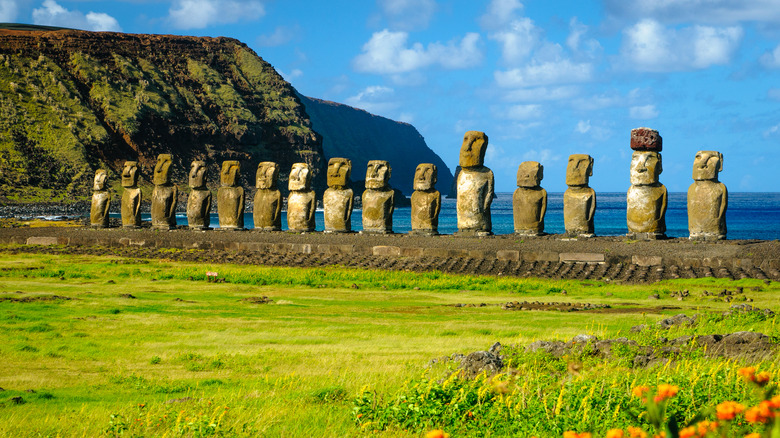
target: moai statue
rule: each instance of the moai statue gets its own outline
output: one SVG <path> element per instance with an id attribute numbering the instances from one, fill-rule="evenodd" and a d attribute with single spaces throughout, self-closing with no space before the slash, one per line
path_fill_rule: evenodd
<path id="1" fill-rule="evenodd" d="M 594 162 L 593 158 L 586 154 L 572 154 L 569 158 L 567 168 L 566 183 L 568 187 L 563 196 L 564 224 L 566 235 L 573 237 L 594 237 L 594 218 L 596 207 L 596 193 L 589 185 L 589 177 L 591 176 Z"/>
<path id="2" fill-rule="evenodd" d="M 159 154 L 157 160 L 153 177 L 153 182 L 155 186 L 153 190 L 151 204 L 151 213 L 152 227 L 156 229 L 174 229 L 176 225 L 175 211 L 178 197 L 178 187 L 170 182 L 170 167 L 172 163 L 172 156 L 169 154 Z"/>
<path id="3" fill-rule="evenodd" d="M 315 213 L 316 207 L 315 192 L 311 188 L 311 167 L 306 163 L 293 163 L 288 182 L 289 193 L 287 207 L 287 221 L 289 231 L 298 232 L 310 232 L 315 230 Z"/>
<path id="4" fill-rule="evenodd" d="M 94 178 L 93 193 L 91 204 L 90 217 L 90 223 L 92 227 L 99 228 L 109 228 L 109 211 L 111 196 L 106 188 L 107 172 L 103 169 L 97 170 Z"/>
<path id="5" fill-rule="evenodd" d="M 354 196 L 353 191 L 349 186 L 351 171 L 351 160 L 344 158 L 330 158 L 327 170 L 327 181 L 328 187 L 323 196 L 325 233 L 342 233 L 351 231 L 351 218 L 353 207 L 353 200 Z"/>
<path id="6" fill-rule="evenodd" d="M 394 193 L 389 185 L 389 181 L 391 174 L 391 168 L 388 162 L 383 160 L 372 160 L 368 162 L 365 185 L 366 189 L 363 193 L 362 198 L 362 218 L 363 228 L 362 233 L 377 234 L 392 234 L 392 220 L 394 208 Z"/>
<path id="7" fill-rule="evenodd" d="M 667 208 L 668 196 L 666 187 L 659 182 L 659 176 L 662 172 L 662 158 L 660 152 L 662 148 L 662 139 L 657 131 L 646 128 L 638 128 L 631 131 L 631 146 L 633 150 L 630 175 L 631 186 L 627 193 L 627 217 L 628 237 L 634 239 L 649 240 L 662 239 L 666 237 L 665 213 Z"/>
<path id="8" fill-rule="evenodd" d="M 210 229 L 210 213 L 212 202 L 212 196 L 211 191 L 206 188 L 206 173 L 207 169 L 205 161 L 192 161 L 189 176 L 189 184 L 191 188 L 187 204 L 187 208 L 188 228 L 196 230 L 206 230 Z"/>
<path id="9" fill-rule="evenodd" d="M 258 166 L 256 174 L 256 186 L 257 190 L 254 197 L 254 208 L 253 212 L 254 226 L 254 230 L 265 231 L 281 231 L 281 223 L 282 197 L 280 190 L 277 187 L 278 182 L 279 168 L 278 164 L 274 162 L 260 162 Z"/>
<path id="10" fill-rule="evenodd" d="M 140 209 L 142 198 L 141 190 L 138 186 L 138 163 L 135 161 L 125 161 L 123 169 L 121 183 L 124 188 L 121 204 L 121 209 L 122 223 L 124 228 L 134 229 L 141 227 L 141 218 Z"/>
<path id="11" fill-rule="evenodd" d="M 544 218 L 547 207 L 547 191 L 540 186 L 543 175 L 543 167 L 540 163 L 533 161 L 527 161 L 519 164 L 517 175 L 517 187 L 513 196 L 513 206 L 514 228 L 516 234 L 527 236 L 537 236 L 544 233 Z"/>
<path id="12" fill-rule="evenodd" d="M 411 230 L 409 234 L 430 235 L 438 235 L 438 218 L 441 207 L 441 195 L 439 191 L 435 190 L 435 185 L 437 181 L 437 166 L 430 163 L 422 163 L 417 166 L 413 182 L 415 190 L 411 197 Z"/>
<path id="13" fill-rule="evenodd" d="M 725 185 L 718 180 L 718 173 L 722 171 L 723 157 L 721 153 L 714 151 L 699 151 L 696 155 L 693 167 L 693 175 L 694 183 L 688 188 L 687 202 L 690 239 L 695 240 L 716 240 L 725 239 L 727 230 L 725 215 L 728 203 L 728 193 Z"/>
<path id="14" fill-rule="evenodd" d="M 221 186 L 218 190 L 217 197 L 217 204 L 219 223 L 220 228 L 226 230 L 244 230 L 244 210 L 245 200 L 243 187 L 239 186 L 240 170 L 240 162 L 233 160 L 227 160 L 222 163 L 222 167 L 220 175 Z"/>
<path id="15" fill-rule="evenodd" d="M 494 196 L 494 174 L 490 169 L 484 166 L 484 158 L 488 143 L 488 137 L 485 133 L 477 131 L 469 131 L 465 133 L 461 148 L 459 162 L 461 169 L 457 177 L 457 219 L 458 235 L 473 236 L 486 236 L 492 234 L 492 224 L 490 207 Z"/>

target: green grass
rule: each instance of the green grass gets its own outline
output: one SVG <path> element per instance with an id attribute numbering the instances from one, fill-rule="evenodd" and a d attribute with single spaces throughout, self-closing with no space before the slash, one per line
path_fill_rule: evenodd
<path id="1" fill-rule="evenodd" d="M 356 424 L 353 407 L 368 388 L 388 403 L 421 378 L 430 359 L 486 349 L 495 342 L 524 345 L 536 340 L 567 340 L 580 333 L 594 334 L 602 338 L 652 336 L 658 334 L 629 334 L 630 327 L 642 323 L 652 324 L 665 315 L 723 311 L 729 304 L 701 297 L 701 291 L 743 286 L 755 306 L 775 308 L 778 286 L 754 280 L 677 280 L 648 285 L 619 285 L 590 281 L 585 282 L 358 270 L 334 267 L 311 269 L 184 263 L 111 257 L 0 254 L 0 388 L 0 436 L 335 436 L 356 436 L 370 431 Z M 498 304 L 516 300 L 606 303 L 616 307 L 642 306 L 643 312 L 613 314 L 504 311 Z M 678 333 L 723 333 L 748 329 L 776 335 L 775 319 L 753 320 L 709 318 L 697 329 L 680 329 Z M 600 382 L 627 382 L 647 375 L 588 362 L 585 374 Z M 418 436 L 436 421 L 428 420 L 407 425 L 391 421 L 374 436 Z M 691 369 L 710 370 L 723 362 L 693 358 Z M 668 298 L 669 292 L 689 288 L 692 297 L 683 302 Z M 548 388 L 558 397 L 560 387 L 541 377 L 530 384 Z M 242 299 L 268 295 L 273 304 L 250 304 Z M 217 271 L 225 283 L 206 282 L 206 271 Z M 20 302 L 9 299 L 54 296 L 71 298 Z M 455 303 L 487 303 L 487 307 L 453 307 Z M 565 362 L 547 361 L 549 367 L 566 367 Z M 441 378 L 435 370 L 427 374 L 432 382 Z M 661 300 L 647 300 L 651 293 L 660 293 Z M 660 311 L 659 306 L 680 307 Z"/>

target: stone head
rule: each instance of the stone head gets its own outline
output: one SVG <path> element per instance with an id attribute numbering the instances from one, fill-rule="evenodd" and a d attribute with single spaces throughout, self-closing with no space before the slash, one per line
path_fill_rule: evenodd
<path id="1" fill-rule="evenodd" d="M 276 188 L 278 182 L 279 168 L 278 164 L 275 162 L 265 161 L 267 162 L 259 162 L 256 173 L 256 188 L 261 189 L 272 189 Z"/>
<path id="2" fill-rule="evenodd" d="M 102 169 L 98 169 L 95 174 L 93 185 L 93 190 L 98 191 L 105 190 L 106 186 L 107 176 L 108 176 L 106 170 Z"/>
<path id="3" fill-rule="evenodd" d="M 460 152 L 459 164 L 463 168 L 483 166 L 485 153 L 488 145 L 488 137 L 484 132 L 476 131 L 469 131 L 465 133 Z"/>
<path id="4" fill-rule="evenodd" d="M 518 168 L 517 177 L 517 187 L 533 188 L 539 186 L 543 177 L 543 167 L 540 163 L 533 161 L 527 161 L 521 163 Z"/>
<path id="5" fill-rule="evenodd" d="M 138 178 L 138 165 L 137 161 L 125 161 L 122 172 L 122 176 L 121 183 L 123 187 L 129 188 L 133 188 L 137 186 Z"/>
<path id="6" fill-rule="evenodd" d="M 632 185 L 651 185 L 659 182 L 659 176 L 662 172 L 662 165 L 661 154 L 657 152 L 637 151 L 632 154 L 632 158 L 630 176 L 630 181 Z"/>
<path id="7" fill-rule="evenodd" d="M 196 160 L 191 162 L 191 168 L 189 174 L 189 184 L 191 188 L 199 188 L 197 189 L 205 188 L 206 184 L 206 171 L 207 169 L 205 161 Z"/>
<path id="8" fill-rule="evenodd" d="M 226 160 L 228 161 L 223 161 L 220 175 L 221 187 L 234 187 L 238 186 L 240 174 L 240 162 L 235 160 Z"/>
<path id="9" fill-rule="evenodd" d="M 349 182 L 351 173 L 351 160 L 344 158 L 331 158 L 328 163 L 327 174 L 327 183 L 329 187 L 336 188 L 343 188 L 347 186 Z"/>
<path id="10" fill-rule="evenodd" d="M 372 160 L 367 163 L 367 168 L 365 186 L 368 189 L 383 189 L 388 187 L 391 174 L 391 168 L 387 160 Z"/>
<path id="11" fill-rule="evenodd" d="M 154 170 L 153 183 L 156 185 L 165 185 L 170 183 L 170 179 L 169 170 L 172 163 L 172 154 L 159 154 L 158 156 L 156 165 Z"/>
<path id="12" fill-rule="evenodd" d="M 294 163 L 292 166 L 288 183 L 288 187 L 290 191 L 301 191 L 310 189 L 311 181 L 311 167 L 306 163 Z"/>
<path id="13" fill-rule="evenodd" d="M 569 156 L 567 167 L 566 182 L 567 186 L 587 186 L 589 182 L 589 177 L 593 174 L 592 172 L 594 161 L 592 157 L 586 154 L 573 154 Z"/>
<path id="14" fill-rule="evenodd" d="M 437 181 L 437 166 L 430 163 L 422 163 L 417 166 L 414 178 L 414 182 L 413 186 L 414 190 L 424 191 L 433 189 Z"/>
<path id="15" fill-rule="evenodd" d="M 718 174 L 723 168 L 723 156 L 720 152 L 714 151 L 698 151 L 695 157 L 693 168 L 693 180 L 709 180 L 718 181 Z"/>

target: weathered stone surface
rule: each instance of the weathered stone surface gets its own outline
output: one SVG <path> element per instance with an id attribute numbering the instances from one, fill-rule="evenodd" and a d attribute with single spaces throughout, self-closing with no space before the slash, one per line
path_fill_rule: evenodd
<path id="1" fill-rule="evenodd" d="M 627 224 L 629 237 L 646 240 L 650 239 L 665 238 L 665 214 L 668 202 L 667 188 L 659 182 L 659 176 L 662 172 L 661 154 L 657 152 L 638 151 L 633 153 L 631 165 L 631 185 L 627 194 Z"/>
<path id="2" fill-rule="evenodd" d="M 307 232 L 314 231 L 315 227 L 315 211 L 316 207 L 314 190 L 311 190 L 311 169 L 309 165 L 305 163 L 294 163 L 291 170 L 288 184 L 289 192 L 287 208 L 287 221 L 289 230 L 295 232 Z"/>
<path id="3" fill-rule="evenodd" d="M 140 208 L 142 199 L 142 194 L 138 184 L 139 171 L 137 161 L 125 161 L 122 172 L 122 185 L 124 189 L 121 202 L 121 214 L 123 227 L 128 228 L 139 228 L 141 224 Z"/>
<path id="4" fill-rule="evenodd" d="M 649 128 L 641 127 L 631 130 L 631 137 L 630 146 L 632 150 L 639 151 L 647 151 L 662 152 L 662 138 L 657 131 Z"/>
<path id="5" fill-rule="evenodd" d="M 596 192 L 588 186 L 590 175 L 591 177 L 594 162 L 593 158 L 585 154 L 574 154 L 569 157 L 567 168 L 566 183 L 569 187 L 564 193 L 563 199 L 564 223 L 566 234 L 570 236 L 585 237 L 592 237 L 594 233 L 594 218 L 596 207 Z"/>
<path id="6" fill-rule="evenodd" d="M 533 161 L 527 161 L 519 164 L 517 175 L 517 188 L 513 195 L 513 207 L 514 229 L 516 234 L 533 236 L 542 234 L 544 230 L 544 218 L 547 207 L 547 191 L 539 186 L 543 176 L 543 167 L 540 163 Z"/>
<path id="7" fill-rule="evenodd" d="M 328 163 L 327 176 L 328 189 L 324 192 L 323 199 L 325 232 L 334 233 L 347 232 L 351 232 L 351 217 L 353 209 L 354 194 L 352 189 L 348 187 L 350 182 L 351 170 L 351 160 L 344 158 L 331 158 Z"/>
<path id="8" fill-rule="evenodd" d="M 238 186 L 240 171 L 240 161 L 228 160 L 223 162 L 220 177 L 221 186 L 218 190 L 217 197 L 217 205 L 220 228 L 228 230 L 244 230 L 244 212 L 245 200 L 243 187 Z"/>
<path id="9" fill-rule="evenodd" d="M 110 193 L 106 189 L 107 173 L 103 168 L 96 171 L 94 179 L 93 191 L 90 214 L 90 223 L 92 227 L 101 228 L 107 228 L 109 225 L 109 208 L 111 197 Z"/>
<path id="10" fill-rule="evenodd" d="M 433 235 L 438 235 L 438 218 L 441 207 L 441 193 L 434 188 L 438 178 L 438 173 L 437 166 L 431 163 L 423 163 L 418 165 L 415 174 L 413 186 L 415 190 L 411 197 L 411 229 L 410 234 Z"/>
<path id="11" fill-rule="evenodd" d="M 394 192 L 389 186 L 389 181 L 391 174 L 391 168 L 388 162 L 383 160 L 373 160 L 368 162 L 366 177 L 366 190 L 363 192 L 362 199 L 363 210 L 362 211 L 363 233 L 387 234 L 392 233 L 392 217 L 394 209 Z"/>
<path id="12" fill-rule="evenodd" d="M 256 186 L 257 190 L 254 197 L 253 217 L 255 230 L 264 231 L 281 231 L 281 223 L 282 197 L 280 190 L 277 187 L 278 183 L 279 167 L 278 163 L 266 161 L 258 164 L 256 175 Z"/>
<path id="13" fill-rule="evenodd" d="M 464 136 L 460 152 L 459 162 L 461 169 L 457 177 L 457 217 L 458 235 L 492 235 L 492 224 L 490 207 L 494 196 L 494 174 L 490 169 L 484 166 L 484 158 L 488 143 L 488 137 L 485 133 L 478 131 L 468 131 Z"/>
<path id="14" fill-rule="evenodd" d="M 172 162 L 172 156 L 169 154 L 159 154 L 154 171 L 153 181 L 155 185 L 152 195 L 151 204 L 151 213 L 152 227 L 158 229 L 171 229 L 176 227 L 175 209 L 178 197 L 178 187 L 170 182 L 170 169 Z"/>
<path id="15" fill-rule="evenodd" d="M 210 228 L 210 213 L 212 201 L 212 194 L 206 187 L 206 173 L 207 171 L 206 162 L 197 160 L 192 162 L 189 174 L 189 184 L 191 188 L 187 204 L 187 209 L 188 227 L 191 229 L 201 230 Z"/>
<path id="16" fill-rule="evenodd" d="M 605 255 L 602 253 L 560 253 L 559 258 L 560 261 L 566 263 L 605 263 Z"/>
<path id="17" fill-rule="evenodd" d="M 726 238 L 726 212 L 728 204 L 728 192 L 725 185 L 718 180 L 718 175 L 723 165 L 723 157 L 721 153 L 714 151 L 699 151 L 696 155 L 693 167 L 693 175 L 694 183 L 689 187 L 687 199 L 688 220 L 690 239 L 697 240 L 718 240 Z"/>

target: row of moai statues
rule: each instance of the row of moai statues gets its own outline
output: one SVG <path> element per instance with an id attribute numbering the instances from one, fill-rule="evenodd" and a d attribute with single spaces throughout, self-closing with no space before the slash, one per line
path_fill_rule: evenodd
<path id="1" fill-rule="evenodd" d="M 628 238 L 651 240 L 666 237 L 665 215 L 668 203 L 667 188 L 660 183 L 662 139 L 656 130 L 638 127 L 631 132 L 632 159 L 627 204 Z M 494 197 L 494 174 L 483 164 L 489 138 L 483 132 L 469 131 L 464 135 L 459 160 L 461 170 L 457 176 L 457 235 L 484 236 L 492 234 L 490 206 Z M 725 185 L 718 181 L 718 174 L 722 169 L 722 154 L 714 151 L 699 151 L 694 159 L 693 182 L 688 191 L 688 215 L 690 239 L 725 239 L 728 195 Z M 573 154 L 568 159 L 566 177 L 567 189 L 563 196 L 564 228 L 567 236 L 593 237 L 597 194 L 589 185 L 594 159 L 587 154 Z M 534 236 L 544 234 L 544 219 L 547 208 L 547 191 L 540 186 L 544 167 L 534 160 L 520 163 L 517 174 L 517 188 L 513 195 L 514 230 L 519 235 Z M 368 163 L 363 197 L 363 233 L 392 233 L 394 193 L 389 184 L 391 169 L 388 161 L 374 160 Z M 351 161 L 345 158 L 331 158 L 328 164 L 327 175 L 328 188 L 323 195 L 325 233 L 350 232 L 354 194 L 350 187 Z M 438 217 L 441 207 L 441 194 L 434 188 L 437 178 L 437 167 L 426 162 L 417 166 L 412 197 L 411 234 L 438 235 Z M 253 216 L 256 230 L 281 231 L 282 196 L 277 187 L 279 168 L 275 162 L 261 162 L 257 168 Z M 311 187 L 311 168 L 305 163 L 295 163 L 290 172 L 287 214 L 288 230 L 298 232 L 309 232 L 315 229 L 315 194 Z M 240 165 L 239 161 L 224 161 L 222 167 L 217 206 L 221 229 L 243 229 L 244 191 L 238 184 Z M 174 211 L 179 189 L 169 179 L 170 155 L 160 154 L 154 173 L 154 191 L 152 197 L 152 227 L 170 229 L 176 226 Z M 205 185 L 206 162 L 193 161 L 189 175 L 190 193 L 187 206 L 188 225 L 194 229 L 208 229 L 212 195 Z M 124 228 L 140 227 L 140 190 L 137 185 L 137 162 L 127 161 L 122 173 L 122 184 L 125 189 L 122 201 L 122 220 Z M 91 219 L 94 227 L 107 227 L 110 197 L 105 189 L 106 172 L 100 169 L 96 174 Z"/>

